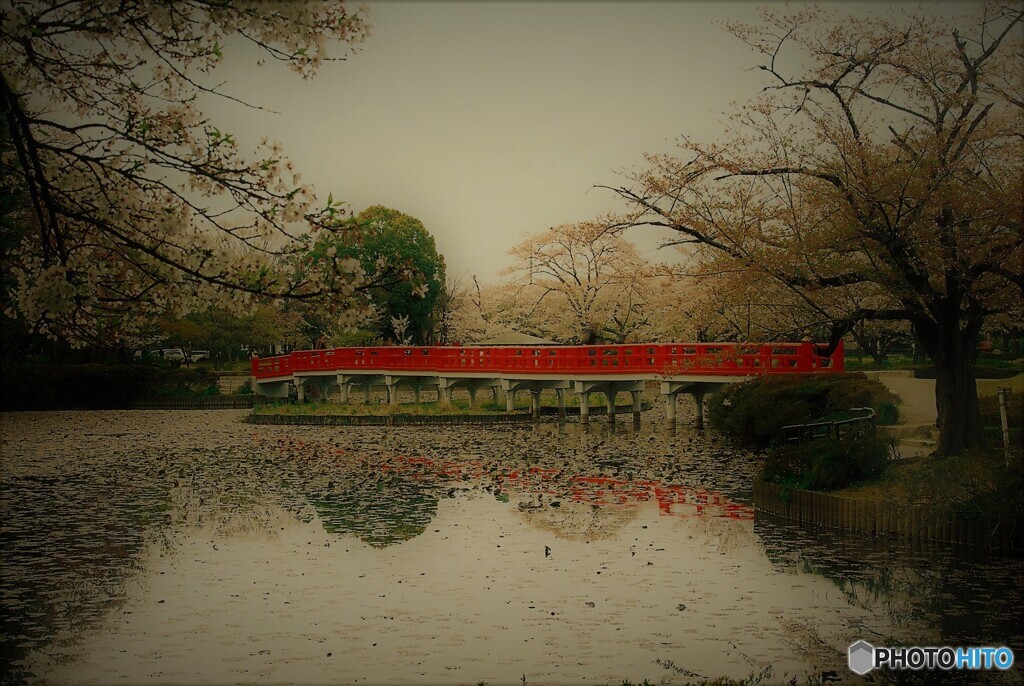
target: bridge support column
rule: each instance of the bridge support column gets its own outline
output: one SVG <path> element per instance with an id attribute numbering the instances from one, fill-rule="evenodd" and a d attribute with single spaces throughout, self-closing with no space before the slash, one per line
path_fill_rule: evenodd
<path id="1" fill-rule="evenodd" d="M 580 403 L 580 414 L 581 424 L 585 425 L 589 423 L 589 406 L 590 392 L 585 391 L 580 393 L 581 398 Z"/>
<path id="2" fill-rule="evenodd" d="M 539 417 L 540 407 L 540 394 L 545 390 L 562 390 L 570 388 L 570 381 L 564 380 L 525 378 L 503 378 L 501 382 L 501 387 L 506 394 L 507 408 L 510 412 L 514 410 L 514 399 L 516 391 L 528 391 L 531 395 L 531 412 L 535 418 Z"/>
<path id="3" fill-rule="evenodd" d="M 389 404 L 396 407 L 399 403 L 398 392 L 398 383 L 391 383 L 386 386 L 387 390 L 388 400 Z"/>
<path id="4" fill-rule="evenodd" d="M 418 383 L 414 387 L 414 402 L 418 405 L 421 401 L 421 387 Z"/>
<path id="5" fill-rule="evenodd" d="M 442 403 L 450 405 L 452 401 L 452 391 L 451 387 L 445 385 L 441 385 L 442 397 Z"/>
<path id="6" fill-rule="evenodd" d="M 367 405 L 371 404 L 371 400 L 372 384 L 368 383 L 364 383 L 363 388 L 364 404 Z"/>
<path id="7" fill-rule="evenodd" d="M 702 430 L 705 426 L 704 417 L 704 397 L 706 393 L 711 392 L 721 385 L 722 381 L 695 381 L 667 380 L 661 382 L 661 391 L 668 403 L 668 421 L 674 425 L 676 414 L 676 401 L 675 396 L 680 393 L 688 393 L 694 397 L 696 413 L 695 427 Z"/>
<path id="8" fill-rule="evenodd" d="M 349 384 L 342 382 L 339 384 L 340 392 L 340 399 L 341 403 L 345 404 L 349 404 Z"/>
<path id="9" fill-rule="evenodd" d="M 506 392 L 506 412 L 510 413 L 514 412 L 515 408 L 515 390 L 510 390 Z"/>
<path id="10" fill-rule="evenodd" d="M 499 402 L 500 398 L 500 388 L 497 386 L 491 386 L 492 396 L 492 401 L 496 406 Z"/>
<path id="11" fill-rule="evenodd" d="M 639 424 L 641 419 L 641 392 L 635 390 L 631 391 L 632 401 L 632 407 L 633 421 L 635 424 Z"/>
<path id="12" fill-rule="evenodd" d="M 469 400 L 470 408 L 477 408 L 477 390 L 478 390 L 476 386 L 471 386 L 468 388 L 469 394 Z"/>
<path id="13" fill-rule="evenodd" d="M 613 390 L 610 389 L 605 392 L 606 398 L 606 411 L 609 423 L 614 423 L 616 419 L 616 399 L 617 393 Z"/>
<path id="14" fill-rule="evenodd" d="M 560 420 L 565 420 L 566 416 L 565 389 L 557 389 L 556 392 L 557 396 L 558 416 Z"/>
<path id="15" fill-rule="evenodd" d="M 304 384 L 300 382 L 295 384 L 296 392 L 297 402 L 301 403 L 305 402 Z"/>

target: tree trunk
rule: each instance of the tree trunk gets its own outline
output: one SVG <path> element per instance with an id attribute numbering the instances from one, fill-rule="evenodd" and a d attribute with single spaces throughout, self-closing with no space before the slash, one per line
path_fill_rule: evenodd
<path id="1" fill-rule="evenodd" d="M 937 371 L 935 391 L 939 436 L 937 446 L 937 455 L 944 456 L 962 453 L 966 449 L 982 445 L 982 431 L 975 374 L 973 367 L 977 334 L 973 325 L 969 324 L 962 330 L 957 326 L 948 327 L 956 330 L 940 333 L 933 341 L 922 341 L 935 364 Z"/>

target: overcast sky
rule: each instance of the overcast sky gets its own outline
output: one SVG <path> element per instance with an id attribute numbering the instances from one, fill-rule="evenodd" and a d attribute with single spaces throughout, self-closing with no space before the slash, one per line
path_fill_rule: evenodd
<path id="1" fill-rule="evenodd" d="M 452 277 L 476 276 L 491 282 L 510 261 L 508 250 L 528 235 L 562 223 L 584 220 L 617 208 L 610 193 L 591 186 L 619 181 L 619 172 L 641 165 L 643 152 L 670 151 L 680 133 L 713 141 L 731 102 L 753 97 L 764 82 L 752 51 L 720 27 L 729 18 L 754 22 L 763 3 L 733 2 L 685 2 L 387 2 L 367 4 L 373 34 L 349 60 L 325 65 L 316 79 L 306 82 L 274 64 L 256 68 L 253 54 L 234 47 L 216 74 L 227 92 L 276 111 L 275 115 L 221 103 L 210 112 L 216 126 L 236 134 L 243 150 L 265 134 L 278 142 L 325 199 L 328 191 L 350 202 L 355 211 L 381 203 L 419 218 L 435 238 Z M 828 6 L 844 12 L 886 12 L 887 3 L 834 3 Z M 660 234 L 636 228 L 629 236 L 653 256 Z M 958 9 L 952 2 L 925 6 L 945 14 Z"/>

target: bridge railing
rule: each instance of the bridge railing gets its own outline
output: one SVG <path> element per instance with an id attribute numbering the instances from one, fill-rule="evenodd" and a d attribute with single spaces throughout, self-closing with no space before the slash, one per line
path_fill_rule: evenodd
<path id="1" fill-rule="evenodd" d="M 651 374 L 754 375 L 779 373 L 840 372 L 844 370 L 842 342 L 831 355 L 826 355 L 824 347 L 808 342 L 761 344 L 707 343 L 637 344 L 578 346 L 394 346 L 295 351 L 287 355 L 252 359 L 252 375 L 258 378 L 285 377 L 297 372 L 336 371 L 372 372 L 464 372 L 506 374 Z"/>

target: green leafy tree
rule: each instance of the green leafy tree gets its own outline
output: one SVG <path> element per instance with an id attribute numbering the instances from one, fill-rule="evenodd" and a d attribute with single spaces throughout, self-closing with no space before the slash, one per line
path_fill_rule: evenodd
<path id="1" fill-rule="evenodd" d="M 214 359 L 220 361 L 230 361 L 247 355 L 243 349 L 254 345 L 258 348 L 280 343 L 292 343 L 298 323 L 294 314 L 269 304 L 259 304 L 243 315 L 215 308 L 191 313 L 183 317 L 163 321 L 159 325 L 159 329 L 169 342 L 189 347 L 210 350 Z"/>
<path id="2" fill-rule="evenodd" d="M 437 253 L 434 239 L 419 220 L 399 211 L 376 205 L 366 209 L 353 219 L 358 231 L 356 241 L 338 240 L 334 234 L 322 233 L 317 236 L 304 259 L 304 268 L 312 268 L 325 259 L 339 260 L 343 263 L 358 261 L 358 268 L 353 265 L 350 269 L 370 275 L 377 286 L 367 292 L 375 313 L 362 327 L 364 335 L 357 335 L 356 340 L 364 340 L 366 332 L 383 340 L 398 342 L 406 340 L 420 344 L 432 344 L 443 301 L 445 277 L 445 259 Z M 309 335 L 320 335 L 334 345 L 352 338 L 353 321 L 348 332 L 333 327 L 338 320 L 329 306 L 319 305 L 303 308 Z"/>

